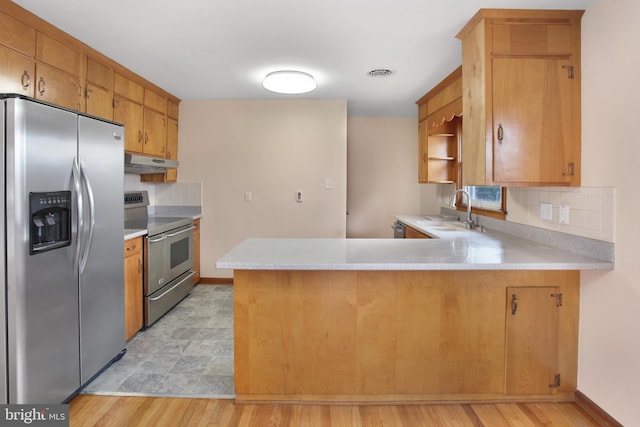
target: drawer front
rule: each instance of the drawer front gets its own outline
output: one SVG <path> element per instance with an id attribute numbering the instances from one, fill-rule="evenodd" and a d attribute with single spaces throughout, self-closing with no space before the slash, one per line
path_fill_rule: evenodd
<path id="1" fill-rule="evenodd" d="M 124 254 L 125 258 L 140 255 L 142 252 L 142 237 L 138 238 L 130 239 L 124 242 Z"/>

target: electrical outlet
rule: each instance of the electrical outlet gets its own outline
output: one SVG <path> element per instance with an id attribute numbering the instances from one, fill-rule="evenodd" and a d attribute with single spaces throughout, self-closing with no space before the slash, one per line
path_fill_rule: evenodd
<path id="1" fill-rule="evenodd" d="M 540 206 L 540 218 L 543 220 L 551 221 L 552 219 L 552 204 L 550 203 L 541 203 Z"/>
<path id="2" fill-rule="evenodd" d="M 301 203 L 303 202 L 303 195 L 302 191 L 297 191 L 295 195 L 296 202 Z"/>
<path id="3" fill-rule="evenodd" d="M 570 220 L 570 209 L 568 205 L 560 205 L 559 208 L 559 216 L 558 216 L 560 225 L 561 224 L 569 224 Z"/>

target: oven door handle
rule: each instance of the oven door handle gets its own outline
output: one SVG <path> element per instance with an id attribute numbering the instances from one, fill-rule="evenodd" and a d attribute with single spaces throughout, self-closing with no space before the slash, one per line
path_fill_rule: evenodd
<path id="1" fill-rule="evenodd" d="M 192 230 L 196 228 L 196 227 L 192 225 L 188 228 L 184 229 L 174 233 L 168 234 L 166 236 L 167 238 L 172 237 L 174 237 L 181 234 Z"/>
<path id="2" fill-rule="evenodd" d="M 148 238 L 148 242 L 150 243 L 154 243 L 162 241 L 167 239 L 169 237 L 166 235 L 163 236 L 159 238 L 155 238 L 155 239 Z"/>
<path id="3" fill-rule="evenodd" d="M 191 271 L 189 275 L 185 276 L 184 278 L 180 280 L 174 285 L 169 289 L 164 292 L 160 295 L 152 298 L 150 296 L 149 299 L 151 301 L 156 301 L 160 299 L 168 293 L 169 293 L 182 284 L 187 280 L 192 278 L 195 274 L 195 272 Z"/>

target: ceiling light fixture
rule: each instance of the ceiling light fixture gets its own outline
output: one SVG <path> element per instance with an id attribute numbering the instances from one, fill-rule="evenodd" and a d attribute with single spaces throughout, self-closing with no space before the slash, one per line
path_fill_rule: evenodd
<path id="1" fill-rule="evenodd" d="M 263 87 L 272 92 L 284 94 L 300 94 L 310 92 L 317 88 L 317 83 L 313 77 L 307 73 L 299 71 L 284 70 L 282 71 L 275 71 L 268 74 L 267 75 L 262 82 Z"/>

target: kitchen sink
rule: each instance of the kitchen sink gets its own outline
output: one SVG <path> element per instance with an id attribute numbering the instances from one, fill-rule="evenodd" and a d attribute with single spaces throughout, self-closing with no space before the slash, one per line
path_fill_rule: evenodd
<path id="1" fill-rule="evenodd" d="M 425 219 L 432 221 L 458 221 L 458 217 L 453 215 L 447 215 L 437 214 L 435 215 L 429 215 L 425 216 Z"/>
<path id="2" fill-rule="evenodd" d="M 460 231 L 466 231 L 468 230 L 464 227 L 460 226 L 428 226 L 428 229 L 436 231 L 445 231 L 449 232 Z"/>

